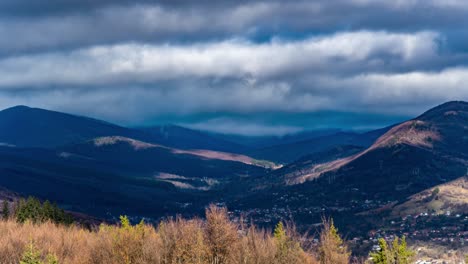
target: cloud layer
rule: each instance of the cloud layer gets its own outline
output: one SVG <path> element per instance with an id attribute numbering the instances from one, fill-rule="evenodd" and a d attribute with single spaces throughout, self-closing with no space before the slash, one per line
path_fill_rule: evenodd
<path id="1" fill-rule="evenodd" d="M 52 1 L 38 5 L 21 0 L 7 0 L 0 3 L 0 63 L 0 108 L 24 104 L 94 116 L 125 124 L 148 124 L 165 115 L 180 117 L 209 114 L 211 119 L 192 123 L 193 127 L 218 130 L 212 120 L 223 120 L 222 129 L 239 126 L 236 120 L 228 120 L 220 113 L 236 113 L 244 115 L 267 113 L 312 113 L 320 111 L 331 111 L 404 116 L 416 115 L 430 107 L 448 100 L 468 100 L 468 71 L 467 58 L 468 22 L 466 1 L 451 0 L 371 1 L 366 0 L 298 1 L 287 3 L 280 1 L 197 1 L 66 1 Z M 279 123 L 274 130 L 272 124 L 250 125 L 248 121 L 238 133 L 271 134 L 291 132 L 299 127 Z M 362 120 L 353 127 L 372 125 Z"/>

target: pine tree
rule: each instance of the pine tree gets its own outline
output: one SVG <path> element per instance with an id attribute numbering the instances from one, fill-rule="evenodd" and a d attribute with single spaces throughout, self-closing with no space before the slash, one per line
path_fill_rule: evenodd
<path id="1" fill-rule="evenodd" d="M 276 226 L 274 232 L 274 239 L 277 249 L 275 256 L 275 263 L 283 264 L 287 264 L 297 262 L 299 262 L 304 255 L 304 252 L 300 244 L 295 238 L 294 228 L 290 228 L 288 232 L 281 221 Z"/>
<path id="2" fill-rule="evenodd" d="M 415 253 L 407 248 L 407 245 L 405 236 L 403 236 L 400 243 L 396 249 L 395 248 L 392 250 L 397 251 L 397 258 L 398 264 L 408 264 L 412 262 L 412 259 L 415 254 Z"/>
<path id="3" fill-rule="evenodd" d="M 286 233 L 284 226 L 282 222 L 279 222 L 276 226 L 274 232 L 274 236 L 278 251 L 277 250 L 276 259 L 280 260 L 285 258 L 287 254 L 287 245 L 288 241 Z"/>
<path id="4" fill-rule="evenodd" d="M 29 197 L 28 200 L 29 208 L 32 221 L 35 223 L 41 222 L 42 209 L 42 205 L 38 198 L 33 197 Z"/>
<path id="5" fill-rule="evenodd" d="M 388 249 L 388 245 L 386 241 L 382 238 L 381 238 L 378 240 L 380 249 L 376 252 L 370 254 L 371 256 L 371 258 L 374 264 L 390 264 L 390 257 L 389 255 L 390 253 Z"/>
<path id="6" fill-rule="evenodd" d="M 54 222 L 57 220 L 55 216 L 55 209 L 52 205 L 47 199 L 43 204 L 42 206 L 41 215 L 41 222 L 43 222 L 49 220 L 53 220 Z"/>
<path id="7" fill-rule="evenodd" d="M 7 200 L 6 199 L 3 201 L 2 212 L 2 216 L 4 220 L 5 218 L 5 220 L 9 218 L 10 214 L 9 204 Z"/>
<path id="8" fill-rule="evenodd" d="M 129 230 L 132 226 L 130 222 L 130 221 L 127 216 L 120 216 L 120 218 L 121 228 L 125 230 Z"/>
<path id="9" fill-rule="evenodd" d="M 392 245 L 389 251 L 389 260 L 391 260 L 390 263 L 400 263 L 400 260 L 401 258 L 399 254 L 400 245 L 399 242 L 399 237 L 397 236 L 396 235 L 393 241 L 392 240 Z"/>
<path id="10" fill-rule="evenodd" d="M 48 200 L 43 203 L 41 203 L 38 199 L 30 196 L 27 200 L 20 199 L 15 208 L 15 215 L 17 222 L 22 223 L 26 221 L 30 221 L 34 223 L 40 223 L 48 221 L 51 221 L 58 224 L 63 224 L 68 225 L 73 223 L 73 219 L 71 215 L 66 213 L 63 209 L 59 208 L 55 203 L 51 204 Z"/>
<path id="11" fill-rule="evenodd" d="M 350 252 L 342 239 L 338 233 L 338 231 L 334 224 L 332 219 L 324 219 L 322 220 L 323 224 L 323 229 L 320 235 L 320 242 L 319 253 L 320 263 L 325 264 L 345 264 L 349 263 Z"/>
<path id="12" fill-rule="evenodd" d="M 26 221 L 28 217 L 26 213 L 26 201 L 25 199 L 21 199 L 17 202 L 16 207 L 15 214 L 16 220 L 17 222 L 22 223 Z"/>
<path id="13" fill-rule="evenodd" d="M 274 236 L 277 242 L 282 243 L 285 241 L 286 237 L 286 233 L 284 229 L 284 226 L 282 222 L 279 222 L 276 226 L 274 232 Z"/>
<path id="14" fill-rule="evenodd" d="M 400 239 L 396 236 L 392 242 L 392 246 L 390 249 L 386 241 L 382 238 L 379 239 L 379 244 L 380 250 L 376 252 L 370 254 L 373 264 L 407 264 L 411 263 L 414 255 L 414 252 L 408 249 L 405 237 L 404 236 Z"/>
<path id="15" fill-rule="evenodd" d="M 34 247 L 33 241 L 30 241 L 30 243 L 23 254 L 23 255 L 20 261 L 20 264 L 43 264 L 41 260 L 41 255 L 39 251 Z"/>

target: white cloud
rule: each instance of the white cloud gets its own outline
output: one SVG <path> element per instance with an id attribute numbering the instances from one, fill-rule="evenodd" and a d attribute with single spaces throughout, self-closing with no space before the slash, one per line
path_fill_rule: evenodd
<path id="1" fill-rule="evenodd" d="M 374 112 L 397 114 L 417 114 L 439 103 L 454 100 L 468 100 L 468 68 L 462 67 L 457 67 L 435 72 L 427 72 L 417 71 L 402 73 L 381 73 L 361 74 L 347 78 L 323 77 L 316 81 L 321 85 L 328 88 L 330 95 L 334 92 L 342 91 L 347 97 L 334 97 L 337 99 L 336 103 L 341 106 L 343 110 L 352 110 L 365 111 L 370 110 Z"/>
<path id="2" fill-rule="evenodd" d="M 366 29 L 381 29 L 405 31 L 414 26 L 418 31 L 432 27 L 423 26 L 430 23 L 433 27 L 439 24 L 437 29 L 462 27 L 468 23 L 464 10 L 468 7 L 467 2 L 462 0 L 396 0 L 392 1 L 382 0 L 328 0 L 323 1 L 246 1 L 225 3 L 221 1 L 216 5 L 203 3 L 166 5 L 154 3 L 138 4 L 138 0 L 132 5 L 103 5 L 80 12 L 55 13 L 39 16 L 0 16 L 0 54 L 8 54 L 12 52 L 18 52 L 90 46 L 99 44 L 124 43 L 135 41 L 167 43 L 175 41 L 192 41 L 212 39 L 223 39 L 237 37 L 249 37 L 258 32 L 272 35 L 290 32 L 300 33 L 329 32 L 345 28 Z"/>
<path id="3" fill-rule="evenodd" d="M 98 88 L 82 90 L 67 89 L 49 90 L 27 93 L 17 93 L 13 92 L 3 93 L 0 100 L 0 109 L 17 104 L 22 104 L 76 113 L 82 113 L 116 122 L 128 124 L 138 124 L 164 114 L 184 115 L 198 113 L 234 112 L 239 113 L 286 112 L 311 112 L 319 110 L 333 110 L 350 112 L 376 113 L 404 115 L 416 115 L 442 102 L 453 100 L 468 100 L 468 68 L 452 68 L 437 72 L 379 73 L 357 75 L 343 78 L 331 75 L 305 76 L 304 83 L 291 81 L 272 82 L 260 82 L 250 87 L 240 80 L 222 81 L 212 84 L 200 80 L 170 83 L 163 89 L 134 86 L 119 87 L 115 89 Z"/>
<path id="4" fill-rule="evenodd" d="M 412 66 L 437 57 L 437 42 L 439 35 L 433 32 L 421 32 L 414 34 L 404 34 L 381 32 L 360 31 L 333 34 L 329 36 L 315 37 L 297 41 L 289 41 L 275 40 L 269 43 L 256 44 L 243 40 L 235 40 L 193 45 L 161 45 L 125 44 L 93 47 L 70 52 L 59 52 L 35 55 L 28 55 L 0 60 L 0 87 L 6 88 L 23 87 L 36 87 L 52 85 L 97 85 L 127 83 L 147 83 L 184 78 L 242 78 L 247 75 L 262 79 L 274 78 L 292 73 L 329 71 L 335 69 L 353 71 L 371 67 L 377 69 L 389 66 Z"/>
<path id="5" fill-rule="evenodd" d="M 165 114 L 181 115 L 203 113 L 231 112 L 244 114 L 270 112 L 309 112 L 320 110 L 416 114 L 438 103 L 449 100 L 468 100 L 467 87 L 467 54 L 463 48 L 468 32 L 467 0 L 359 0 L 293 1 L 195 1 L 189 4 L 178 1 L 111 1 L 82 3 L 75 0 L 73 7 L 53 4 L 29 5 L 14 0 L 4 6 L 14 13 L 0 9 L 0 108 L 22 104 L 89 115 L 126 124 L 139 124 Z M 261 130 L 265 133 L 274 133 L 261 125 L 249 131 Z M 236 129 L 236 124 L 225 122 L 228 129 Z"/>
<path id="6" fill-rule="evenodd" d="M 468 99 L 468 91 L 464 85 L 468 82 L 468 69 L 463 67 L 434 71 L 419 70 L 428 62 L 440 59 L 437 43 L 441 36 L 433 32 L 421 32 L 412 34 L 364 31 L 340 33 L 294 41 L 275 40 L 269 43 L 254 43 L 243 40 L 235 40 L 189 45 L 160 45 L 126 44 L 93 47 L 69 52 L 58 52 L 7 58 L 0 61 L 0 91 L 4 92 L 0 105 L 24 104 L 80 113 L 90 113 L 94 116 L 119 122 L 135 124 L 163 114 L 182 114 L 216 112 L 221 111 L 247 113 L 267 111 L 306 112 L 321 110 L 333 110 L 413 114 L 421 111 L 435 103 L 457 99 Z"/>

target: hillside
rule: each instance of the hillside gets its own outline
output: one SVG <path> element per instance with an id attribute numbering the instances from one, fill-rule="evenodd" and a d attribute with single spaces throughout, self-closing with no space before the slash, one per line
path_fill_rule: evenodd
<path id="1" fill-rule="evenodd" d="M 0 111 L 0 142 L 20 147 L 55 147 L 72 143 L 80 142 L 101 136 L 117 135 L 140 139 L 147 138 L 143 133 L 98 120 L 86 117 L 72 115 L 58 112 L 23 106 L 17 106 Z"/>
<path id="2" fill-rule="evenodd" d="M 303 141 L 310 139 L 331 135 L 336 134 L 342 132 L 342 130 L 335 128 L 336 129 L 331 128 L 329 129 L 322 129 L 308 130 L 282 135 L 240 135 L 230 134 L 210 133 L 211 136 L 214 137 L 248 147 L 249 150 L 256 149 L 261 149 L 271 147 L 269 146 L 286 145 L 292 143 Z"/>
<path id="3" fill-rule="evenodd" d="M 353 156 L 314 166 L 311 173 L 303 175 L 295 181 L 300 182 L 308 180 L 326 173 L 332 174 L 337 173 L 341 170 L 346 170 L 348 174 L 361 168 L 369 170 L 369 167 L 378 167 L 381 173 L 387 173 L 391 171 L 399 177 L 410 174 L 415 174 L 419 176 L 424 173 L 430 174 L 431 169 L 435 170 L 432 180 L 439 178 L 445 179 L 437 169 L 443 170 L 443 163 L 456 163 L 462 166 L 466 162 L 468 146 L 467 128 L 468 118 L 467 102 L 450 102 L 432 109 L 417 118 L 395 126 L 379 138 L 367 149 Z M 399 170 L 396 174 L 393 170 Z"/>
<path id="4" fill-rule="evenodd" d="M 248 170 L 252 176 L 264 172 L 264 168 L 256 165 L 254 159 L 243 155 L 213 151 L 203 150 L 182 150 L 140 141 L 123 137 L 100 137 L 89 141 L 59 148 L 61 155 L 70 161 L 88 159 L 99 162 L 109 170 L 117 172 L 148 177 L 154 177 L 161 173 L 165 173 L 177 175 L 182 177 L 197 178 L 227 179 L 231 177 L 244 175 Z"/>
<path id="5" fill-rule="evenodd" d="M 235 153 L 246 153 L 249 147 L 241 144 L 238 144 L 210 134 L 205 132 L 194 130 L 179 126 L 173 125 L 165 125 L 161 126 L 143 127 L 138 129 L 150 135 L 154 141 L 166 146 L 182 149 L 207 149 L 211 150 Z"/>
<path id="6" fill-rule="evenodd" d="M 367 218 L 363 212 L 369 212 L 377 209 L 387 211 L 397 205 L 403 203 L 413 195 L 431 190 L 436 186 L 459 179 L 465 175 L 468 164 L 468 137 L 467 102 L 450 102 L 434 108 L 414 119 L 395 126 L 375 141 L 370 147 L 353 155 L 335 160 L 316 163 L 312 162 L 308 165 L 302 160 L 292 163 L 277 171 L 268 174 L 261 178 L 257 178 L 251 186 L 252 190 L 249 195 L 240 196 L 230 204 L 246 212 L 255 212 L 256 217 L 262 221 L 272 221 L 281 217 L 293 217 L 300 222 L 309 224 L 318 222 L 321 214 L 325 213 L 339 216 L 347 230 L 356 234 L 379 225 L 380 216 L 374 215 L 366 220 L 361 218 Z"/>
<path id="7" fill-rule="evenodd" d="M 22 148 L 14 147 L 0 147 L 0 186 L 8 190 L 16 192 L 24 196 L 31 195 L 56 201 L 65 208 L 105 218 L 112 218 L 121 213 L 158 218 L 167 214 L 199 212 L 205 204 L 217 196 L 216 190 L 240 177 L 253 177 L 264 173 L 265 169 L 261 167 L 244 163 L 249 161 L 248 157 L 228 154 L 219 157 L 220 152 L 189 151 L 174 149 L 123 137 L 102 137 L 96 139 L 55 149 Z"/>
<path id="8" fill-rule="evenodd" d="M 450 214 L 463 214 L 468 212 L 468 174 L 467 176 L 425 190 L 409 197 L 407 201 L 394 207 L 391 213 L 393 217 L 403 217 L 408 215 L 429 214 L 435 214 L 439 215 Z"/>
<path id="9" fill-rule="evenodd" d="M 51 148 L 78 143 L 99 137 L 114 136 L 119 136 L 181 149 L 203 149 L 228 152 L 241 153 L 246 152 L 246 147 L 224 140 L 213 137 L 206 133 L 177 126 L 164 126 L 141 128 L 128 128 L 92 118 L 25 106 L 17 106 L 0 111 L 0 145 L 5 145 L 21 147 L 32 147 Z"/>
<path id="10" fill-rule="evenodd" d="M 292 141 L 285 143 L 272 145 L 272 146 L 260 148 L 249 152 L 250 156 L 258 158 L 286 164 L 297 160 L 304 156 L 325 151 L 331 148 L 343 145 L 353 145 L 363 147 L 369 147 L 373 142 L 390 128 L 381 129 L 370 131 L 365 133 L 345 132 L 340 132 L 322 135 L 316 135 L 315 137 L 307 138 L 301 138 L 297 141 Z"/>

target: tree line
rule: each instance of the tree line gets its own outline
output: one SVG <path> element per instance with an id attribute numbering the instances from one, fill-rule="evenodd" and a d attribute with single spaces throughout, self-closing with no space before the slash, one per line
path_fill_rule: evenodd
<path id="1" fill-rule="evenodd" d="M 34 223 L 41 223 L 49 221 L 58 224 L 62 224 L 69 225 L 73 223 L 73 217 L 62 209 L 58 207 L 57 203 L 52 203 L 48 200 L 42 202 L 37 198 L 31 196 L 26 199 L 22 198 L 15 202 L 10 203 L 5 199 L 2 205 L 2 219 L 15 219 L 18 223 L 23 223 L 27 221 L 30 221 Z"/>

